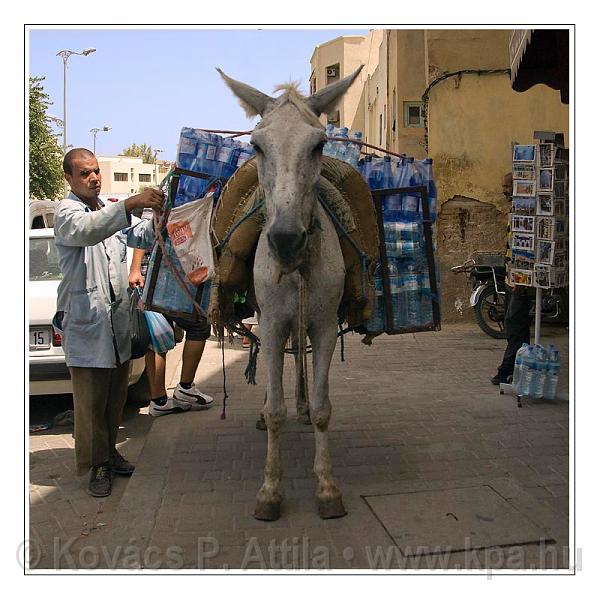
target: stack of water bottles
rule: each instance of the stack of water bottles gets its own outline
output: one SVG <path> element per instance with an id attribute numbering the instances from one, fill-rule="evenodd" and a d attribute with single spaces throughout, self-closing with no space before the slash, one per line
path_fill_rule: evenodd
<path id="1" fill-rule="evenodd" d="M 178 190 L 175 200 L 175 206 L 179 206 L 203 196 L 211 182 L 216 178 L 227 180 L 234 173 L 236 169 L 253 156 L 254 150 L 250 144 L 231 138 L 227 138 L 198 129 L 184 127 L 181 131 L 177 154 L 177 167 L 209 176 L 209 179 L 200 178 L 184 175 L 180 176 Z"/>
<path id="2" fill-rule="evenodd" d="M 327 125 L 326 132 L 328 137 L 344 138 L 340 140 L 334 140 L 328 139 L 323 149 L 323 154 L 330 157 L 340 159 L 350 164 L 359 170 L 359 165 L 362 137 L 362 131 L 356 131 L 349 138 L 349 130 L 347 127 L 335 128 L 331 123 Z M 352 143 L 351 139 L 359 143 Z"/>
<path id="3" fill-rule="evenodd" d="M 393 323 L 387 323 L 385 307 L 382 268 L 381 263 L 375 268 L 375 305 L 372 319 L 365 325 L 368 330 L 375 332 L 405 328 L 426 328 L 434 324 L 432 296 L 423 221 L 424 217 L 420 194 L 416 190 L 408 193 L 385 195 L 382 200 L 382 210 L 384 233 L 393 315 Z M 357 166 L 371 190 L 422 187 L 427 188 L 433 246 L 435 253 L 435 228 L 437 192 L 433 176 L 432 159 L 416 160 L 411 157 L 397 159 L 389 156 L 379 157 L 368 155 Z M 437 286 L 439 291 L 439 269 L 436 268 Z"/>
<path id="4" fill-rule="evenodd" d="M 516 356 L 513 377 L 513 386 L 517 396 L 527 396 L 531 398 L 544 398 L 550 400 L 555 399 L 560 369 L 560 358 L 558 350 L 552 345 L 545 348 L 540 345 L 530 345 L 523 343 Z"/>

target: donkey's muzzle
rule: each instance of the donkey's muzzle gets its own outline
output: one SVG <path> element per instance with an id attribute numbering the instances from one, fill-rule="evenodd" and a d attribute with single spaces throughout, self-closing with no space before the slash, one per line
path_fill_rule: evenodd
<path id="1" fill-rule="evenodd" d="M 277 259 L 285 265 L 289 265 L 295 263 L 300 257 L 306 246 L 307 238 L 307 232 L 305 229 L 298 231 L 275 230 L 271 229 L 267 236 L 269 247 L 275 255 Z"/>

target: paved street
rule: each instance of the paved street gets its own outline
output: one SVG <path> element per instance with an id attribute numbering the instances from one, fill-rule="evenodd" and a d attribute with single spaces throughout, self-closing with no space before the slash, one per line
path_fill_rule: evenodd
<path id="1" fill-rule="evenodd" d="M 264 395 L 265 366 L 259 354 L 258 386 L 247 386 L 243 377 L 247 356 L 238 339 L 224 351 L 227 368 L 227 419 L 221 420 L 223 391 L 222 354 L 215 341 L 209 341 L 197 378 L 203 390 L 216 397 L 213 409 L 151 420 L 144 405 L 128 404 L 118 449 L 138 465 L 132 479 L 117 478 L 111 498 L 94 500 L 85 492 L 86 479 L 74 476 L 72 428 L 65 426 L 30 435 L 30 513 L 31 563 L 38 568 L 292 568 L 296 569 L 381 568 L 566 568 L 568 563 L 569 471 L 569 405 L 565 402 L 525 401 L 522 408 L 489 383 L 506 343 L 486 336 L 474 325 L 446 325 L 441 332 L 378 337 L 370 348 L 361 344 L 359 335 L 346 336 L 344 363 L 337 348 L 330 377 L 333 412 L 329 435 L 335 475 L 349 514 L 343 519 L 323 521 L 317 516 L 315 499 L 316 480 L 312 472 L 314 441 L 312 427 L 296 423 L 293 403 L 294 371 L 292 356 L 286 359 L 285 383 L 288 413 L 282 448 L 285 496 L 281 520 L 271 523 L 259 522 L 251 517 L 266 455 L 266 433 L 254 428 Z M 541 343 L 555 343 L 561 352 L 562 368 L 559 390 L 568 391 L 568 332 L 563 328 L 546 329 Z M 180 373 L 181 343 L 168 357 L 168 381 L 173 389 Z M 35 399 L 30 419 L 41 419 L 43 410 Z"/>

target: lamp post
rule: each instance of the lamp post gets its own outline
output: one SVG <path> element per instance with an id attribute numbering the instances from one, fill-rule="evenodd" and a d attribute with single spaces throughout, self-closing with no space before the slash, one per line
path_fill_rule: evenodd
<path id="1" fill-rule="evenodd" d="M 69 50 L 62 50 L 57 53 L 63 60 L 63 155 L 66 154 L 67 142 L 67 62 L 70 56 L 74 54 L 77 55 L 87 56 L 97 50 L 94 48 L 88 48 L 80 52 Z M 66 198 L 67 184 L 65 180 L 64 185 L 64 194 Z"/>
<path id="2" fill-rule="evenodd" d="M 158 185 L 158 178 L 157 159 L 157 155 L 158 153 L 162 153 L 165 151 L 161 149 L 155 149 L 154 152 L 154 162 L 155 180 L 155 184 Z"/>
<path id="3" fill-rule="evenodd" d="M 89 131 L 93 134 L 93 150 L 94 156 L 96 153 L 96 136 L 99 131 L 107 132 L 112 128 L 108 126 L 104 126 L 103 128 L 93 128 Z"/>

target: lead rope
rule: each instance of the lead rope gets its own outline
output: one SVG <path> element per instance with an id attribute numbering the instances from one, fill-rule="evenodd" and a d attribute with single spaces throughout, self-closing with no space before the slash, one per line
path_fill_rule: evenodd
<path id="1" fill-rule="evenodd" d="M 299 271 L 299 304 L 298 327 L 298 356 L 296 372 L 296 397 L 299 397 L 300 391 L 300 386 L 303 386 L 308 401 L 308 377 L 307 370 L 306 321 L 306 298 L 305 279 Z"/>

